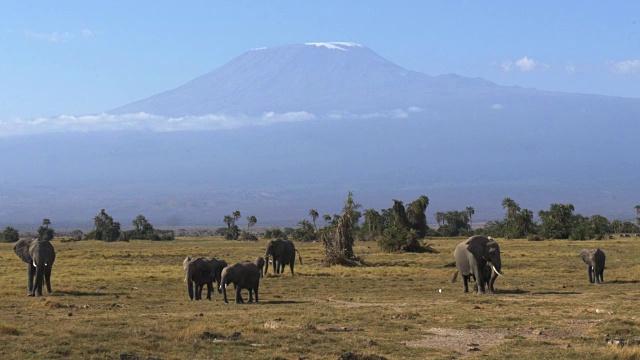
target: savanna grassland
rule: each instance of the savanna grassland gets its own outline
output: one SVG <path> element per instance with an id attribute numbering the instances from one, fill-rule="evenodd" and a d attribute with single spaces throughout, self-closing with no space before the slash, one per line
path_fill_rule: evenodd
<path id="1" fill-rule="evenodd" d="M 226 241 L 220 238 L 181 238 L 175 241 L 161 242 L 140 241 L 108 243 L 94 241 L 68 242 L 52 241 L 57 253 L 52 276 L 53 294 L 38 298 L 27 297 L 25 264 L 12 252 L 12 244 L 0 243 L 0 359 L 117 359 L 124 353 L 142 358 L 181 359 L 336 359 L 346 353 L 382 356 L 389 359 L 436 359 L 471 358 L 520 359 L 582 359 L 590 357 L 610 359 L 639 359 L 640 347 L 607 347 L 604 336 L 631 338 L 640 337 L 640 238 L 599 241 L 532 241 L 499 239 L 505 276 L 496 280 L 496 295 L 463 294 L 461 281 L 450 283 L 455 269 L 444 265 L 453 262 L 452 250 L 463 238 L 427 240 L 439 254 L 382 253 L 375 243 L 356 243 L 355 253 L 364 259 L 366 267 L 323 266 L 324 251 L 320 243 L 295 243 L 303 257 L 303 266 L 296 262 L 296 274 L 273 275 L 272 268 L 260 284 L 260 304 L 225 304 L 220 294 L 214 293 L 212 301 L 189 302 L 181 264 L 185 256 L 219 257 L 230 263 L 262 256 L 267 240 L 255 242 Z M 600 247 L 607 253 L 607 264 L 602 285 L 588 284 L 586 266 L 577 255 L 581 248 Z"/>

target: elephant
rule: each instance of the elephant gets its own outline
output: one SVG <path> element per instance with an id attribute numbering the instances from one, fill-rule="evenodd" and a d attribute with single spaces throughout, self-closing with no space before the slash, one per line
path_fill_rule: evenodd
<path id="1" fill-rule="evenodd" d="M 50 281 L 52 267 L 56 257 L 54 248 L 48 240 L 41 240 L 37 238 L 31 239 L 22 239 L 16 242 L 13 249 L 16 254 L 27 264 L 28 284 L 28 296 L 42 296 L 42 291 L 43 283 L 46 283 L 46 289 L 48 294 L 52 293 Z M 35 284 L 34 282 L 35 275 Z"/>
<path id="2" fill-rule="evenodd" d="M 265 259 L 262 257 L 258 257 L 255 259 L 255 263 L 258 267 L 260 271 L 260 277 L 262 278 L 264 277 L 265 265 Z"/>
<path id="3" fill-rule="evenodd" d="M 247 289 L 249 292 L 249 303 L 253 302 L 253 295 L 255 295 L 255 302 L 259 301 L 258 293 L 260 278 L 260 271 L 257 265 L 246 260 L 245 262 L 232 264 L 222 269 L 221 282 L 219 286 L 223 293 L 225 303 L 228 303 L 226 288 L 230 282 L 234 284 L 236 298 L 235 299 L 235 303 L 244 303 L 241 294 L 241 289 Z"/>
<path id="4" fill-rule="evenodd" d="M 213 290 L 213 284 L 214 280 L 218 285 L 222 282 L 220 281 L 222 269 L 226 267 L 227 263 L 223 260 L 213 258 L 207 259 L 186 257 L 183 262 L 183 268 L 185 275 L 185 279 L 187 283 L 189 298 L 191 300 L 202 300 L 202 291 L 205 285 L 207 285 L 207 299 L 211 301 L 211 294 Z M 195 294 L 193 287 L 195 283 Z M 218 293 L 222 293 L 219 289 Z"/>
<path id="5" fill-rule="evenodd" d="M 595 249 L 585 249 L 581 250 L 580 255 L 582 259 L 588 266 L 588 274 L 590 283 L 604 283 L 603 275 L 605 267 L 606 255 L 601 249 L 597 248 Z"/>
<path id="6" fill-rule="evenodd" d="M 272 256 L 273 268 L 275 274 L 283 273 L 286 264 L 290 265 L 291 274 L 294 275 L 295 253 L 298 252 L 300 264 L 302 265 L 302 259 L 300 253 L 295 249 L 295 245 L 290 241 L 285 239 L 278 239 L 276 240 L 272 240 L 268 242 L 264 258 L 267 260 Z M 265 271 L 265 275 L 268 270 L 268 262 Z"/>
<path id="7" fill-rule="evenodd" d="M 458 272 L 463 276 L 464 293 L 468 292 L 468 281 L 473 276 L 476 280 L 476 285 L 474 288 L 474 293 L 481 294 L 485 294 L 485 286 L 488 278 L 488 289 L 489 293 L 494 293 L 494 283 L 498 275 L 504 275 L 501 272 L 501 260 L 499 244 L 489 237 L 479 236 L 473 236 L 457 245 L 454 251 L 454 255 Z M 488 266 L 495 272 L 492 276 L 489 275 Z M 455 281 L 457 274 L 456 272 L 453 281 Z"/>

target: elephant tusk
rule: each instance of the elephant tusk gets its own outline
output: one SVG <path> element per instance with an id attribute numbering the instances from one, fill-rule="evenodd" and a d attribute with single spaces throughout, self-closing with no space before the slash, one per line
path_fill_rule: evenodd
<path id="1" fill-rule="evenodd" d="M 496 273 L 497 274 L 501 276 L 504 276 L 504 274 L 499 272 L 495 267 L 495 266 L 492 265 L 492 268 Z"/>

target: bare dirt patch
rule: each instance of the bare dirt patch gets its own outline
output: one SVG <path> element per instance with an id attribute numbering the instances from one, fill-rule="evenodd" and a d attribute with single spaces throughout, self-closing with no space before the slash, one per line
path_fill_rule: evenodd
<path id="1" fill-rule="evenodd" d="M 459 352 L 462 356 L 474 351 L 484 350 L 501 344 L 510 339 L 524 338 L 529 339 L 536 339 L 542 341 L 553 341 L 580 336 L 588 332 L 590 321 L 575 321 L 570 328 L 558 329 L 515 328 L 511 329 L 462 329 L 440 328 L 430 328 L 425 330 L 429 333 L 424 338 L 416 340 L 404 341 L 403 343 L 409 347 L 424 347 L 441 349 Z"/>

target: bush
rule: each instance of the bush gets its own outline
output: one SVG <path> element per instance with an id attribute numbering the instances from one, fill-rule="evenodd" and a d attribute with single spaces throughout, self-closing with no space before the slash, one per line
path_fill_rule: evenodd
<path id="1" fill-rule="evenodd" d="M 8 227 L 1 233 L 0 234 L 0 241 L 3 242 L 17 242 L 19 239 L 19 231 L 12 227 Z"/>
<path id="2" fill-rule="evenodd" d="M 396 252 L 400 251 L 409 252 L 422 253 L 426 252 L 435 253 L 438 251 L 428 245 L 424 245 L 420 242 L 419 233 L 415 230 L 409 230 L 396 226 L 385 229 L 383 236 L 378 239 L 378 244 L 383 251 L 388 252 Z"/>
<path id="3" fill-rule="evenodd" d="M 241 240 L 250 241 L 258 241 L 258 237 L 254 234 L 247 231 L 242 231 L 240 238 Z"/>
<path id="4" fill-rule="evenodd" d="M 287 237 L 285 233 L 282 230 L 278 228 L 273 228 L 271 229 L 267 229 L 265 232 L 265 236 L 264 234 L 265 239 L 275 239 L 282 238 L 286 239 Z"/>

